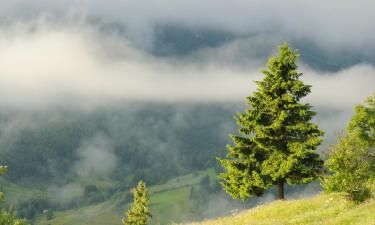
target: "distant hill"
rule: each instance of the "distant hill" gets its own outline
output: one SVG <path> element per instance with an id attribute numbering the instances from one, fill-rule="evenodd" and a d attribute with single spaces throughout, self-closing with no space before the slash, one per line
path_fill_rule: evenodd
<path id="1" fill-rule="evenodd" d="M 247 65 L 252 61 L 260 59 L 264 61 L 258 66 L 262 65 L 280 42 L 285 41 L 289 42 L 293 47 L 297 48 L 302 56 L 301 59 L 304 64 L 318 71 L 335 72 L 352 66 L 358 64 L 368 64 L 375 65 L 375 56 L 373 52 L 360 49 L 338 49 L 324 48 L 313 42 L 306 39 L 296 38 L 287 38 L 279 35 L 267 33 L 258 33 L 254 34 L 250 33 L 239 35 L 221 30 L 203 29 L 194 29 L 182 26 L 165 25 L 155 28 L 152 48 L 147 50 L 152 54 L 159 57 L 169 57 L 174 58 L 185 57 L 189 58 L 189 56 L 200 61 L 210 59 L 214 56 L 216 61 L 221 62 L 229 62 L 239 65 Z M 216 48 L 217 54 L 210 54 L 210 57 L 197 57 L 196 53 L 202 51 L 215 51 Z"/>

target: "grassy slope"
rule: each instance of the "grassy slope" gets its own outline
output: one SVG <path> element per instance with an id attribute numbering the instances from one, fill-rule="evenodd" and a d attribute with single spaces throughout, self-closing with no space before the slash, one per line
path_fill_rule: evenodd
<path id="1" fill-rule="evenodd" d="M 338 194 L 322 194 L 315 197 L 297 200 L 277 201 L 272 203 L 259 206 L 232 216 L 209 220 L 199 223 L 193 223 L 188 225 L 244 225 L 259 224 L 270 225 L 293 224 L 299 225 L 306 224 L 330 224 L 334 225 L 339 224 L 371 224 L 375 225 L 375 200 L 371 200 L 359 205 L 346 201 L 343 197 Z M 150 206 L 154 216 L 150 224 L 168 224 L 172 221 L 183 223 L 187 219 L 195 216 L 192 210 L 193 205 L 189 199 L 190 191 L 190 187 L 198 184 L 203 176 L 209 175 L 214 178 L 215 174 L 213 170 L 207 170 L 195 174 L 191 174 L 171 180 L 165 184 L 149 187 L 150 195 Z M 37 225 L 57 224 L 58 225 L 104 225 L 121 225 L 121 219 L 128 206 L 124 204 L 123 193 L 119 193 L 111 199 L 102 203 L 88 206 L 73 210 L 55 212 L 54 219 L 47 222 L 44 216 L 39 216 L 35 223 Z M 32 190 L 8 183 L 0 179 L 0 183 L 5 191 L 7 199 L 10 203 L 14 201 L 15 196 L 29 196 L 42 195 L 38 190 Z M 97 185 L 107 185 L 106 183 L 100 184 Z"/>
<path id="2" fill-rule="evenodd" d="M 6 181 L 2 178 L 0 178 L 0 183 L 1 191 L 5 193 L 5 202 L 9 204 L 16 202 L 18 199 L 23 198 L 29 198 L 35 196 L 41 196 L 44 194 L 40 191 L 35 189 L 32 189 L 13 184 Z"/>
<path id="3" fill-rule="evenodd" d="M 198 184 L 202 178 L 207 175 L 214 177 L 215 173 L 213 169 L 209 169 L 209 170 L 187 175 L 173 179 L 164 184 L 149 187 L 150 199 L 150 206 L 153 216 L 150 224 L 166 224 L 171 221 L 180 222 L 184 222 L 184 219 L 191 218 L 192 214 L 191 210 L 192 206 L 189 199 L 190 193 L 190 187 Z M 35 222 L 36 225 L 58 224 L 59 225 L 93 225 L 97 224 L 114 225 L 120 225 L 123 216 L 129 205 L 122 204 L 124 193 L 118 193 L 112 198 L 102 203 L 88 206 L 73 210 L 54 212 L 54 218 L 47 222 L 44 215 L 39 216 Z"/>
<path id="4" fill-rule="evenodd" d="M 322 194 L 314 197 L 298 200 L 277 201 L 269 204 L 259 206 L 232 216 L 209 220 L 199 223 L 192 223 L 188 225 L 253 225 L 251 224 L 274 225 L 291 224 L 300 225 L 307 224 L 342 225 L 346 224 L 371 225 L 375 225 L 375 200 L 368 201 L 359 205 L 346 201 L 345 198 L 337 194 Z"/>

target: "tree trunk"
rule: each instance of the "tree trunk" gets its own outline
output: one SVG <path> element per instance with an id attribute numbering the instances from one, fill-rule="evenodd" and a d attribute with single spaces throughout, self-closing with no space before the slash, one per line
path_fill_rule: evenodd
<path id="1" fill-rule="evenodd" d="M 279 181 L 277 185 L 277 199 L 280 200 L 284 200 L 284 181 Z"/>

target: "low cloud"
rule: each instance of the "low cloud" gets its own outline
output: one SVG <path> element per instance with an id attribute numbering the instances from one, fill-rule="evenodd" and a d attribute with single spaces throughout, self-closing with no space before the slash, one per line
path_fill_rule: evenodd
<path id="1" fill-rule="evenodd" d="M 224 68 L 220 71 L 215 68 L 206 68 L 198 69 L 191 65 L 179 68 L 157 59 L 131 48 L 114 37 L 106 37 L 91 30 L 77 34 L 72 29 L 52 30 L 46 30 L 44 28 L 33 32 L 22 33 L 12 30 L 10 35 L 3 35 L 0 39 L 0 88 L 2 92 L 0 103 L 4 105 L 34 106 L 64 102 L 96 102 L 118 100 L 185 101 L 203 101 L 210 100 L 215 101 L 217 93 L 226 90 L 226 95 L 220 101 L 234 100 L 238 93 L 236 86 L 243 81 L 245 73 L 234 73 Z M 113 49 L 118 52 L 118 56 L 109 55 Z"/>
<path id="2" fill-rule="evenodd" d="M 110 143 L 106 137 L 99 134 L 98 135 L 89 140 L 84 141 L 82 145 L 77 151 L 79 159 L 75 164 L 73 168 L 79 176 L 95 176 L 104 177 L 110 175 L 113 171 L 116 166 L 117 162 L 117 158 Z"/>
<path id="3" fill-rule="evenodd" d="M 54 27 L 49 24 L 22 24 L 23 29 L 12 27 L 2 28 L 0 38 L 0 106 L 5 107 L 47 107 L 53 105 L 91 105 L 122 101 L 185 102 L 242 102 L 246 96 L 250 95 L 256 88 L 253 82 L 262 78 L 258 59 L 249 60 L 250 67 L 237 67 L 230 64 L 215 63 L 214 59 L 205 65 L 189 60 L 177 62 L 172 60 L 156 58 L 132 47 L 128 42 L 115 35 L 107 35 L 90 26 L 80 26 Z M 305 66 L 303 79 L 309 84 L 313 85 L 312 94 L 305 100 L 311 102 L 315 106 L 326 106 L 338 108 L 349 108 L 358 103 L 374 91 L 373 86 L 375 82 L 375 68 L 368 65 L 357 65 L 350 68 L 334 73 L 327 74 L 312 70 Z"/>
<path id="4" fill-rule="evenodd" d="M 308 70 L 305 71 L 305 76 L 301 79 L 304 79 L 306 83 L 312 85 L 312 94 L 306 98 L 306 101 L 311 102 L 311 104 L 319 107 L 338 108 L 351 108 L 355 105 L 363 102 L 366 96 L 368 96 L 375 92 L 374 83 L 375 85 L 375 67 L 368 65 L 358 65 L 333 73 L 320 73 L 316 71 Z"/>
<path id="5" fill-rule="evenodd" d="M 66 204 L 77 200 L 77 198 L 81 198 L 83 196 L 84 190 L 80 185 L 74 183 L 70 183 L 61 186 L 53 185 L 49 187 L 48 186 L 47 193 L 51 196 L 53 196 L 52 200 L 56 202 L 53 203 L 63 204 Z"/>
<path id="6" fill-rule="evenodd" d="M 249 47 L 256 52 L 248 54 L 240 51 L 250 44 L 245 40 L 237 40 L 221 47 L 204 49 L 188 57 L 180 59 L 158 58 L 136 48 L 126 39 L 115 34 L 102 32 L 99 28 L 88 24 L 71 25 L 50 23 L 42 20 L 10 26 L 0 26 L 0 110 L 48 110 L 52 108 L 70 108 L 81 111 L 86 108 L 93 109 L 108 105 L 123 104 L 127 102 L 138 103 L 149 103 L 207 104 L 216 103 L 220 104 L 245 103 L 245 98 L 257 89 L 253 81 L 262 79 L 261 68 L 267 59 L 260 57 L 263 47 L 257 48 Z M 353 107 L 375 91 L 375 69 L 372 65 L 360 64 L 332 73 L 316 71 L 300 63 L 304 75 L 302 79 L 308 84 L 312 85 L 312 93 L 303 100 L 312 104 L 318 113 L 317 121 L 327 132 L 327 138 L 332 139 L 334 132 L 344 128 L 353 111 Z M 243 62 L 239 64 L 227 59 L 242 57 Z M 12 129 L 8 132 L 2 132 L 2 137 L 6 136 Z M 3 143 L 7 139 L 1 138 Z M 269 46 L 265 49 L 269 52 Z"/>

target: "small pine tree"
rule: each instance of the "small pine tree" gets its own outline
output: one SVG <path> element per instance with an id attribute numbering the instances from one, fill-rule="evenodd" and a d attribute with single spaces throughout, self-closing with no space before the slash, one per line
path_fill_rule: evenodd
<path id="1" fill-rule="evenodd" d="M 254 195 L 261 196 L 265 190 L 274 185 L 278 186 L 278 199 L 284 199 L 284 184 L 304 184 L 316 179 L 323 163 L 316 151 L 316 147 L 321 143 L 323 132 L 314 124 L 310 122 L 316 113 L 311 110 L 311 105 L 304 103 L 300 103 L 300 99 L 310 93 L 310 86 L 305 84 L 299 79 L 303 73 L 298 72 L 296 61 L 298 53 L 290 49 L 287 43 L 279 45 L 278 55 L 270 58 L 267 65 L 268 69 L 263 71 L 265 78 L 261 81 L 255 81 L 259 89 L 246 99 L 250 108 L 239 114 L 234 118 L 239 126 L 239 135 L 230 135 L 235 144 L 227 146 L 229 152 L 225 159 L 218 159 L 226 171 L 219 175 L 223 189 L 234 198 L 244 200 Z"/>
<path id="2" fill-rule="evenodd" d="M 134 194 L 133 204 L 131 208 L 127 213 L 127 218 L 123 220 L 123 224 L 126 225 L 146 225 L 151 214 L 148 208 L 148 191 L 146 187 L 146 185 L 143 181 L 139 181 L 139 182 L 133 194 Z"/>

